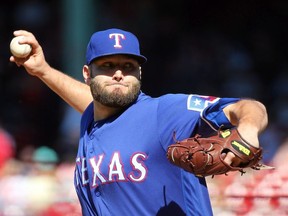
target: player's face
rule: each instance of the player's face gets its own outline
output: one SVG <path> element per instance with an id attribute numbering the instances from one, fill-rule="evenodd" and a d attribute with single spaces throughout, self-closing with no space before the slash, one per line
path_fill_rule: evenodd
<path id="1" fill-rule="evenodd" d="M 106 106 L 113 107 L 125 107 L 129 105 L 136 100 L 140 91 L 141 85 L 140 79 L 141 73 L 140 67 L 138 62 L 134 59 L 128 56 L 122 55 L 116 55 L 114 56 L 104 57 L 96 60 L 89 66 L 90 70 L 90 87 L 93 98 L 100 103 Z"/>

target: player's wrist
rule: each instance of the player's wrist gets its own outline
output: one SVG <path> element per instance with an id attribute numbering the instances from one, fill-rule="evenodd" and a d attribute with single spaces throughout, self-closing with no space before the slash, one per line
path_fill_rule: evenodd
<path id="1" fill-rule="evenodd" d="M 258 148 L 259 146 L 259 140 L 258 138 L 259 130 L 256 126 L 247 124 L 239 124 L 237 128 L 239 134 L 243 139 L 244 140 L 251 145 Z"/>
<path id="2" fill-rule="evenodd" d="M 54 69 L 45 61 L 41 63 L 39 67 L 38 67 L 34 70 L 32 71 L 32 75 L 33 75 L 43 80 L 44 79 L 52 73 L 50 72 Z"/>

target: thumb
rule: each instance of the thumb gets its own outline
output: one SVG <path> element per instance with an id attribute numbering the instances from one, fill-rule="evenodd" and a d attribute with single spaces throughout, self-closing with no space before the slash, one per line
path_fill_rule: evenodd
<path id="1" fill-rule="evenodd" d="M 241 161 L 236 159 L 238 158 L 231 152 L 227 152 L 229 153 L 223 153 L 222 152 L 221 157 L 225 160 L 223 161 L 231 166 L 239 166 L 239 165 Z"/>

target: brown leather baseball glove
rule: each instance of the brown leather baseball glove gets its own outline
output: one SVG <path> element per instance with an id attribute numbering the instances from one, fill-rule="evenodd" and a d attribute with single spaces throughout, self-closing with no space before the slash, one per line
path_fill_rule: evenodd
<path id="1" fill-rule="evenodd" d="M 224 130 L 219 129 L 216 135 L 213 135 L 209 137 L 202 137 L 199 135 L 180 141 L 176 141 L 176 143 L 169 146 L 167 152 L 167 157 L 170 162 L 197 176 L 201 177 L 225 174 L 231 171 L 238 171 L 242 174 L 245 173 L 244 168 L 251 168 L 257 170 L 274 168 L 259 163 L 262 158 L 262 148 L 257 148 L 251 145 L 242 138 L 236 128 Z M 236 157 L 240 158 L 242 162 L 239 166 L 235 167 L 228 164 L 224 161 L 222 154 L 230 151 L 235 154 Z"/>

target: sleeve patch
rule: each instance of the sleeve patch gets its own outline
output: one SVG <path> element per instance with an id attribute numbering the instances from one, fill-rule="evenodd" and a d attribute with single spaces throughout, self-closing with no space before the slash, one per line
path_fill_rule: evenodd
<path id="1" fill-rule="evenodd" d="M 218 101 L 219 99 L 220 98 L 211 96 L 193 95 L 189 95 L 187 101 L 187 109 L 190 110 L 201 112 L 203 110 L 208 106 Z"/>

